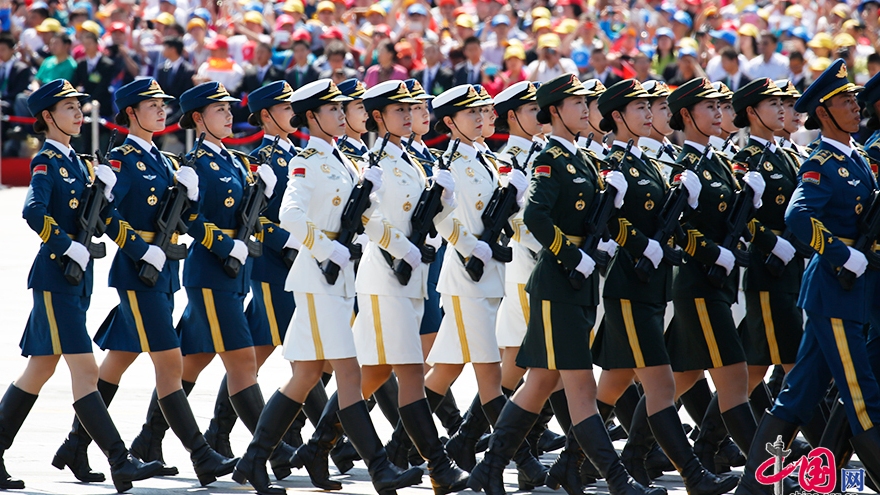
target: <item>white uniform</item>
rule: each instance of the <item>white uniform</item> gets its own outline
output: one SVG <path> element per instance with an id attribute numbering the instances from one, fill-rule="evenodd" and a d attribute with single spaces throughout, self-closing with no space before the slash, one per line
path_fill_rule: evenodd
<path id="1" fill-rule="evenodd" d="M 328 284 L 317 262 L 326 260 L 333 251 L 333 240 L 340 227 L 341 215 L 353 188 L 358 182 L 358 170 L 332 143 L 312 137 L 306 148 L 291 161 L 288 167 L 291 175 L 280 209 L 281 226 L 303 244 L 288 275 L 284 290 L 293 291 L 296 307 L 284 343 L 283 354 L 286 359 L 293 361 L 340 359 L 356 356 L 351 324 L 355 293 L 354 265 L 350 264 L 343 269 L 334 285 Z M 373 204 L 364 215 L 369 216 L 377 205 Z"/>
<path id="2" fill-rule="evenodd" d="M 513 261 L 506 267 L 505 280 L 505 296 L 500 305 L 496 326 L 496 337 L 500 348 L 519 347 L 526 333 L 530 313 L 528 296 L 525 290 L 525 286 L 536 264 L 537 254 L 542 247 L 523 223 L 523 209 L 520 209 L 511 222 L 514 233 L 510 243 L 513 253 Z M 503 153 L 516 159 L 519 164 L 524 167 L 527 178 L 531 179 L 531 164 L 538 153 L 533 153 L 528 163 L 525 162 L 533 142 L 511 134 Z"/>
<path id="3" fill-rule="evenodd" d="M 497 172 L 487 159 L 479 157 L 476 148 L 461 142 L 456 154 L 447 158 L 450 162 L 450 171 L 456 183 L 456 197 L 457 207 L 453 213 L 437 224 L 437 231 L 448 241 L 452 248 L 447 248 L 437 287 L 445 313 L 437 337 L 427 360 L 428 364 L 441 363 L 458 364 L 470 362 L 483 363 L 492 363 L 501 361 L 494 330 L 497 310 L 504 293 L 504 264 L 492 259 L 487 262 L 480 282 L 474 282 L 466 272 L 462 258 L 470 256 L 483 230 L 481 216 L 499 183 Z"/>
<path id="4" fill-rule="evenodd" d="M 399 147 L 389 142 L 386 146 L 379 164 L 383 170 L 383 183 L 381 204 L 373 212 L 365 226 L 365 232 L 370 237 L 364 255 L 360 262 L 355 286 L 357 293 L 359 310 L 353 328 L 359 363 L 363 365 L 406 364 L 421 364 L 423 360 L 419 331 L 427 292 L 428 265 L 422 263 L 414 269 L 407 285 L 400 285 L 382 252 L 386 250 L 393 258 L 402 258 L 410 251 L 411 243 L 407 238 L 411 233 L 411 218 L 419 199 L 427 184 L 427 176 L 421 166 Z M 447 207 L 434 219 L 438 222 L 450 214 L 451 209 Z M 376 143 L 372 152 L 377 154 L 380 144 Z"/>

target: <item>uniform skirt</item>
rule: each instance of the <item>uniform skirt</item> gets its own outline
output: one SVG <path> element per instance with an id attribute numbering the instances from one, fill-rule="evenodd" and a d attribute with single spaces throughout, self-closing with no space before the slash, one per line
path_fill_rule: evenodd
<path id="1" fill-rule="evenodd" d="M 745 354 L 732 315 L 730 305 L 721 300 L 708 300 L 701 298 L 694 299 L 673 299 L 675 314 L 665 335 L 666 345 L 673 371 L 679 372 L 717 368 L 745 361 Z"/>
<path id="2" fill-rule="evenodd" d="M 250 347 L 254 345 L 250 330 L 244 314 L 244 304 L 245 294 L 222 291 L 216 291 L 207 288 L 187 287 L 188 304 L 177 327 L 181 343 L 181 351 L 183 355 L 202 353 L 218 353 Z"/>
<path id="3" fill-rule="evenodd" d="M 435 261 L 430 264 L 429 268 L 427 286 L 427 292 L 428 296 L 424 308 L 424 313 L 419 330 L 419 335 L 438 333 L 444 312 L 440 306 L 440 295 L 437 291 L 437 285 L 439 278 L 439 274 L 442 267 L 442 261 L 445 254 L 446 244 L 444 243 L 437 251 Z"/>
<path id="4" fill-rule="evenodd" d="M 796 360 L 797 353 L 803 334 L 804 323 L 802 310 L 796 306 L 798 294 L 763 291 L 746 291 L 746 317 L 740 326 L 742 344 L 749 365 L 793 364 Z"/>
<path id="5" fill-rule="evenodd" d="M 87 353 L 92 353 L 92 343 L 86 328 L 86 313 L 90 304 L 90 297 L 33 290 L 34 304 L 20 342 L 23 357 L 36 356 Z"/>
<path id="6" fill-rule="evenodd" d="M 530 306 L 533 312 L 526 334 L 516 359 L 517 366 L 524 368 L 540 368 L 552 370 L 563 369 L 592 369 L 592 361 L 590 351 L 590 336 L 596 320 L 596 307 L 553 302 L 530 296 Z"/>
<path id="7" fill-rule="evenodd" d="M 293 292 L 296 307 L 283 343 L 283 356 L 290 361 L 307 361 L 341 359 L 356 357 L 357 355 L 351 328 L 353 310 L 355 298 L 331 295 Z"/>
<path id="8" fill-rule="evenodd" d="M 295 306 L 293 294 L 284 290 L 283 284 L 273 284 L 251 280 L 252 298 L 245 310 L 245 314 L 255 346 L 278 346 L 282 344 L 292 317 Z"/>
<path id="9" fill-rule="evenodd" d="M 500 362 L 500 354 L 495 334 L 495 327 L 497 312 L 501 298 L 472 298 L 441 294 L 441 300 L 445 313 L 436 339 L 426 361 L 431 365 L 435 364 L 494 363 Z"/>
<path id="10" fill-rule="evenodd" d="M 425 303 L 423 299 L 404 297 L 366 294 L 357 295 L 359 310 L 352 329 L 358 360 L 361 365 L 389 365 L 420 364 L 424 362 L 418 329 L 422 320 Z"/>
<path id="11" fill-rule="evenodd" d="M 157 352 L 180 347 L 180 340 L 174 326 L 172 317 L 174 302 L 172 294 L 158 291 L 137 291 L 117 289 L 120 299 L 120 304 L 112 310 L 94 337 L 94 341 L 101 349 L 131 352 Z"/>
<path id="12" fill-rule="evenodd" d="M 603 299 L 604 314 L 591 349 L 594 362 L 603 369 L 630 369 L 671 364 L 664 342 L 664 316 L 666 308 L 666 303 L 651 303 L 618 299 Z"/>
<path id="13" fill-rule="evenodd" d="M 499 308 L 496 329 L 496 337 L 499 347 L 503 348 L 512 347 L 520 347 L 526 334 L 529 317 L 529 300 L 525 288 L 525 284 L 505 284 L 505 296 Z"/>

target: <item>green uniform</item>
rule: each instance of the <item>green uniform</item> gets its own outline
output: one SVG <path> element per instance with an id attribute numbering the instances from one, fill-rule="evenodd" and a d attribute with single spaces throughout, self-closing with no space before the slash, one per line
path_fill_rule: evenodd
<path id="1" fill-rule="evenodd" d="M 763 176 L 767 186 L 762 198 L 763 204 L 748 227 L 753 238 L 748 250 L 750 255 L 749 264 L 744 273 L 743 286 L 746 297 L 746 316 L 741 324 L 741 336 L 748 363 L 754 365 L 791 364 L 795 362 L 798 347 L 803 333 L 803 311 L 796 305 L 804 269 L 804 261 L 797 256 L 786 265 L 780 277 L 774 277 L 767 269 L 765 263 L 777 241 L 777 237 L 785 230 L 784 215 L 797 184 L 798 161 L 792 152 L 779 148 L 768 154 L 766 160 L 755 167 L 765 146 L 754 139 L 750 139 L 746 147 L 736 155 L 736 161 L 760 172 Z"/>

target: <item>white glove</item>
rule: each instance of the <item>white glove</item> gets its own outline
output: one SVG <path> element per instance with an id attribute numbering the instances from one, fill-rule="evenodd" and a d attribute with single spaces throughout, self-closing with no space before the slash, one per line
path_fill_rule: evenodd
<path id="1" fill-rule="evenodd" d="M 756 209 L 760 208 L 762 204 L 762 196 L 765 189 L 765 182 L 762 175 L 758 172 L 754 171 L 750 171 L 744 175 L 743 180 L 754 192 L 753 204 Z"/>
<path id="2" fill-rule="evenodd" d="M 365 233 L 361 234 L 358 234 L 355 238 L 353 242 L 359 245 L 364 249 L 367 245 L 369 241 L 369 236 Z"/>
<path id="3" fill-rule="evenodd" d="M 859 277 L 864 274 L 867 268 L 868 264 L 866 257 L 863 253 L 850 247 L 848 247 L 850 255 L 846 262 L 844 263 L 843 268 L 855 273 L 856 277 Z"/>
<path id="4" fill-rule="evenodd" d="M 442 237 L 438 234 L 434 236 L 428 236 L 426 239 L 426 245 L 429 245 L 435 248 L 435 250 L 439 250 L 442 245 Z"/>
<path id="5" fill-rule="evenodd" d="M 615 255 L 617 251 L 619 246 L 614 240 L 610 239 L 606 241 L 600 239 L 596 249 L 606 252 L 611 258 Z"/>
<path id="6" fill-rule="evenodd" d="M 720 246 L 719 247 L 719 255 L 715 262 L 715 264 L 725 268 L 727 274 L 729 275 L 733 269 L 735 265 L 735 258 L 732 252 L 729 250 Z"/>
<path id="7" fill-rule="evenodd" d="M 585 277 L 589 277 L 593 272 L 595 268 L 595 261 L 588 255 L 585 252 L 581 251 L 582 258 L 578 265 L 577 264 L 576 270 L 584 275 Z"/>
<path id="8" fill-rule="evenodd" d="M 229 257 L 232 257 L 238 260 L 243 265 L 245 264 L 248 256 L 248 248 L 246 243 L 237 239 L 233 241 L 234 245 L 232 249 L 229 254 Z"/>
<path id="9" fill-rule="evenodd" d="M 381 168 L 377 167 L 369 167 L 364 170 L 363 175 L 363 179 L 372 183 L 373 184 L 372 193 L 378 192 L 382 188 L 383 180 L 383 172 Z"/>
<path id="10" fill-rule="evenodd" d="M 682 185 L 686 190 L 688 194 L 688 204 L 692 209 L 696 209 L 699 204 L 699 197 L 702 186 L 700 179 L 692 170 L 685 170 L 680 176 L 680 181 Z"/>
<path id="11" fill-rule="evenodd" d="M 516 200 L 518 205 L 522 206 L 523 204 L 524 196 L 528 187 L 528 181 L 525 175 L 521 171 L 514 169 L 508 176 L 508 185 L 513 186 L 516 190 Z"/>
<path id="12" fill-rule="evenodd" d="M 166 256 L 163 250 L 157 246 L 151 244 L 141 259 L 142 260 L 151 265 L 161 272 L 166 261 Z"/>
<path id="13" fill-rule="evenodd" d="M 409 251 L 406 255 L 402 259 L 414 269 L 418 267 L 421 263 L 421 251 L 416 245 L 411 243 Z"/>
<path id="14" fill-rule="evenodd" d="M 628 186 L 627 182 L 623 174 L 618 171 L 611 171 L 606 174 L 604 178 L 607 185 L 615 188 L 617 192 L 614 201 L 614 207 L 618 209 L 623 205 L 625 196 Z"/>
<path id="15" fill-rule="evenodd" d="M 179 184 L 183 185 L 186 190 L 187 196 L 190 201 L 197 201 L 199 196 L 199 180 L 198 175 L 192 167 L 181 167 L 175 174 L 175 177 Z"/>
<path id="16" fill-rule="evenodd" d="M 480 259 L 484 264 L 488 264 L 488 263 L 492 258 L 492 249 L 486 242 L 482 241 L 478 241 L 472 252 L 470 256 Z"/>
<path id="17" fill-rule="evenodd" d="M 648 258 L 653 264 L 655 269 L 658 268 L 663 258 L 663 250 L 659 242 L 653 239 L 649 239 L 648 244 L 645 249 L 643 253 L 644 257 Z"/>
<path id="18" fill-rule="evenodd" d="M 301 242 L 296 239 L 296 237 L 291 234 L 288 238 L 283 247 L 283 248 L 288 249 L 292 249 L 299 250 L 302 246 Z"/>
<path id="19" fill-rule="evenodd" d="M 351 253 L 347 247 L 335 240 L 331 242 L 333 242 L 333 250 L 328 259 L 340 267 L 340 269 L 344 269 L 350 262 Z"/>
<path id="20" fill-rule="evenodd" d="M 433 176 L 435 184 L 443 188 L 443 192 L 441 196 L 441 200 L 444 206 L 448 206 L 454 209 L 455 203 L 455 182 L 451 173 L 447 170 L 436 168 L 435 167 Z"/>
<path id="21" fill-rule="evenodd" d="M 772 250 L 772 254 L 782 260 L 786 265 L 794 258 L 796 251 L 792 244 L 782 237 L 777 237 L 777 241 Z"/>
<path id="22" fill-rule="evenodd" d="M 258 167 L 257 172 L 258 177 L 265 183 L 266 187 L 264 192 L 267 198 L 271 198 L 274 193 L 274 189 L 277 182 L 277 178 L 274 171 L 270 165 L 263 164 Z"/>
<path id="23" fill-rule="evenodd" d="M 98 180 L 100 180 L 104 185 L 104 195 L 108 201 L 112 201 L 113 197 L 112 190 L 117 181 L 117 177 L 110 167 L 100 164 L 95 167 L 95 174 Z"/>
<path id="24" fill-rule="evenodd" d="M 90 260 L 90 254 L 88 250 L 84 245 L 74 241 L 72 241 L 69 247 L 63 254 L 75 262 L 85 271 Z"/>

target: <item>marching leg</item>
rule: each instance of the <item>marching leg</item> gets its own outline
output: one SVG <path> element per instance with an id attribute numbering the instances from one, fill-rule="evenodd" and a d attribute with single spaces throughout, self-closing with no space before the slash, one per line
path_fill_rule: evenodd
<path id="1" fill-rule="evenodd" d="M 25 392 L 14 385 L 10 384 L 0 403 L 0 489 L 25 489 L 24 481 L 13 478 L 7 471 L 1 455 L 9 449 L 27 416 L 39 396 Z"/>
<path id="2" fill-rule="evenodd" d="M 72 428 L 67 438 L 62 445 L 56 452 L 52 465 L 61 471 L 66 465 L 80 482 L 102 482 L 106 479 L 103 473 L 92 471 L 88 459 L 88 447 L 92 440 L 85 430 L 77 417 L 75 417 Z M 99 379 L 98 378 L 97 387 L 106 406 L 110 405 L 118 389 L 118 385 Z"/>
<path id="3" fill-rule="evenodd" d="M 227 384 L 227 375 L 224 374 L 215 401 L 214 412 L 208 428 L 203 435 L 212 449 L 224 456 L 229 458 L 233 457 L 229 436 L 238 418 L 235 410 L 230 402 Z"/>

